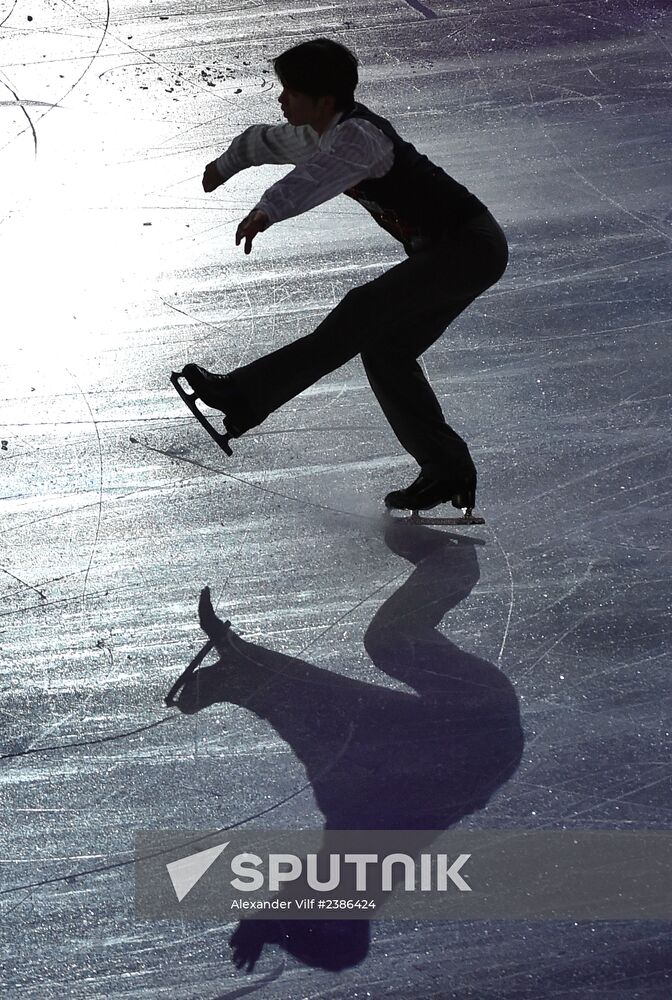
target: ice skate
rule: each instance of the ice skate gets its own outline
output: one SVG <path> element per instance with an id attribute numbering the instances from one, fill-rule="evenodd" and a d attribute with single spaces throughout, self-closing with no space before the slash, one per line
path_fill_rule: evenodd
<path id="1" fill-rule="evenodd" d="M 474 514 L 476 487 L 476 470 L 468 474 L 448 480 L 435 479 L 422 472 L 410 486 L 402 490 L 393 491 L 385 497 L 385 505 L 388 510 L 411 510 L 411 521 L 424 524 L 466 525 L 485 524 L 484 518 Z M 432 518 L 422 517 L 420 512 L 433 509 L 440 504 L 449 502 L 455 507 L 465 512 L 459 517 L 446 517 Z"/>
<path id="2" fill-rule="evenodd" d="M 232 455 L 229 440 L 240 436 L 255 421 L 246 421 L 243 413 L 244 407 L 229 375 L 214 375 L 201 366 L 191 363 L 186 365 L 181 372 L 172 372 L 171 379 L 173 386 L 199 422 L 227 455 Z M 224 420 L 225 434 L 216 430 L 205 415 L 196 405 L 196 400 L 200 400 L 208 407 L 219 410 L 225 414 Z M 189 393 L 182 385 L 179 379 L 184 379 L 193 391 Z"/>

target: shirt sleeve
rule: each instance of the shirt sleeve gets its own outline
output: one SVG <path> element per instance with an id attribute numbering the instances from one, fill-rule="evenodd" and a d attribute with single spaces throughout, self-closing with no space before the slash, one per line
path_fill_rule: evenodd
<path id="1" fill-rule="evenodd" d="M 259 125 L 251 126 L 233 140 L 229 148 L 216 159 L 217 170 L 224 181 L 248 167 L 264 164 L 299 164 L 314 154 L 318 147 L 319 135 L 309 126 L 292 126 L 288 124 L 279 125 Z"/>
<path id="2" fill-rule="evenodd" d="M 269 187 L 255 207 L 266 214 L 272 224 L 302 213 L 336 196 L 366 178 L 383 176 L 391 167 L 393 160 L 393 142 L 370 122 L 348 119 L 342 125 L 338 125 L 327 134 L 317 151 L 279 181 Z"/>

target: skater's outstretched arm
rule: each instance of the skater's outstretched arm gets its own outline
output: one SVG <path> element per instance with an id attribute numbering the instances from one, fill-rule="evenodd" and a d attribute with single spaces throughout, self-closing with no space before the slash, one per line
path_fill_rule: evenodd
<path id="1" fill-rule="evenodd" d="M 346 191 L 366 178 L 377 178 L 386 174 L 392 164 L 393 154 L 392 143 L 380 130 L 370 123 L 350 119 L 329 129 L 320 138 L 319 148 L 308 158 L 298 163 L 296 167 L 268 189 L 254 208 L 265 212 L 271 225 L 303 213 Z"/>
<path id="2" fill-rule="evenodd" d="M 206 192 L 211 192 L 242 170 L 252 166 L 267 164 L 298 164 L 313 155 L 318 145 L 318 135 L 308 126 L 292 126 L 288 124 L 274 125 L 263 124 L 252 126 L 235 138 L 226 151 L 214 160 L 207 164 L 203 177 L 203 187 Z"/>
<path id="3" fill-rule="evenodd" d="M 347 121 L 341 125 L 329 130 L 314 153 L 266 191 L 256 206 L 239 224 L 236 235 L 236 246 L 245 238 L 245 253 L 250 254 L 254 237 L 274 223 L 303 213 L 327 201 L 368 177 L 378 177 L 385 173 L 389 167 L 392 154 L 390 141 L 377 129 L 367 123 Z"/>

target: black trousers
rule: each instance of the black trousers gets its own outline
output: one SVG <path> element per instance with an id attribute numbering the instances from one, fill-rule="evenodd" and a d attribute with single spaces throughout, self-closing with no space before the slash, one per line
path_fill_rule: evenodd
<path id="1" fill-rule="evenodd" d="M 370 385 L 400 444 L 413 456 L 423 471 L 440 478 L 468 455 L 465 443 L 447 423 L 437 399 L 416 360 L 469 304 L 502 276 L 508 262 L 508 250 L 505 235 L 493 216 L 486 211 L 442 239 L 415 250 L 407 250 L 407 258 L 376 278 L 351 290 L 312 333 L 232 372 L 235 385 L 261 423 L 266 416 L 330 372 L 360 353 Z"/>

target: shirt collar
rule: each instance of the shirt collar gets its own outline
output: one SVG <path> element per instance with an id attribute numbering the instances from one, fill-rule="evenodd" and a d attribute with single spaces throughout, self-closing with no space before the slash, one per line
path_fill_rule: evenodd
<path id="1" fill-rule="evenodd" d="M 333 131 L 347 112 L 339 111 L 332 117 L 323 133 L 318 137 L 320 145 L 329 141 L 332 135 Z"/>
<path id="2" fill-rule="evenodd" d="M 346 112 L 342 111 L 338 111 L 332 118 L 329 123 L 323 134 L 325 134 L 333 129 L 342 119 Z"/>

